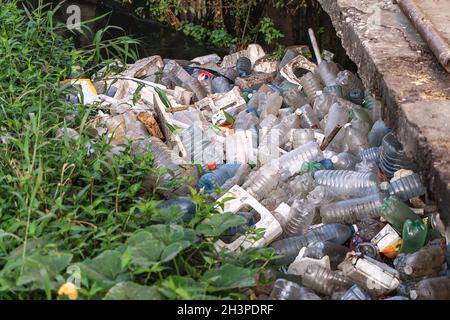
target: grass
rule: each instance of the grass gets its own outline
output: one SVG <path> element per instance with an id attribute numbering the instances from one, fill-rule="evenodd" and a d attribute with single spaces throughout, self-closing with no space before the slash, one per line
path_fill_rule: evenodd
<path id="1" fill-rule="evenodd" d="M 267 249 L 248 250 L 238 254 L 216 250 L 214 244 L 219 238 L 224 226 L 242 225 L 242 219 L 233 215 L 219 215 L 205 195 L 192 191 L 191 197 L 197 208 L 196 216 L 191 221 L 183 222 L 178 208 L 160 209 L 156 208 L 162 199 L 157 190 L 145 191 L 142 182 L 147 175 L 161 175 L 152 168 L 152 156 L 150 152 L 140 156 L 130 155 L 129 148 L 117 156 L 110 157 L 111 143 L 107 138 L 91 137 L 85 123 L 95 114 L 95 108 L 70 104 L 64 100 L 69 88 L 60 82 L 72 76 L 75 70 L 83 70 L 82 77 L 88 77 L 113 60 L 129 61 L 137 59 L 134 48 L 138 42 L 125 36 L 111 40 L 103 40 L 107 30 L 101 31 L 94 36 L 92 46 L 76 49 L 63 24 L 57 22 L 55 16 L 59 7 L 52 8 L 41 4 L 34 10 L 27 11 L 17 5 L 18 0 L 0 0 L 0 118 L 0 299 L 65 299 L 56 293 L 63 283 L 74 281 L 78 286 L 78 299 L 139 299 L 248 298 L 250 288 L 256 285 L 256 276 L 270 261 L 274 251 Z M 80 134 L 74 141 L 65 133 L 62 138 L 55 138 L 57 130 L 73 127 Z"/>

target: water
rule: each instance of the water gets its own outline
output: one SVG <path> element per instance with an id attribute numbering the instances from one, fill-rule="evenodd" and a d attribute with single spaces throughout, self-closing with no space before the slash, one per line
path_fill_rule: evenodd
<path id="1" fill-rule="evenodd" d="M 79 6 L 81 10 L 81 20 L 86 21 L 110 12 L 112 13 L 93 23 L 89 23 L 89 26 L 94 32 L 109 25 L 121 27 L 125 31 L 112 30 L 106 35 L 110 38 L 120 35 L 127 35 L 138 39 L 142 42 L 138 49 L 141 58 L 153 55 L 159 55 L 164 58 L 179 59 L 192 59 L 199 56 L 215 53 L 223 56 L 228 53 L 228 49 L 209 48 L 198 43 L 185 35 L 155 21 L 141 19 L 124 8 L 114 5 L 114 7 L 103 3 L 97 3 L 87 0 L 67 0 L 62 6 L 58 18 L 62 21 L 67 21 L 69 14 L 66 13 L 68 6 L 73 5 Z M 76 39 L 77 46 L 89 45 L 89 40 L 81 36 Z M 55 0 L 49 0 L 49 2 L 56 4 L 61 1 Z"/>

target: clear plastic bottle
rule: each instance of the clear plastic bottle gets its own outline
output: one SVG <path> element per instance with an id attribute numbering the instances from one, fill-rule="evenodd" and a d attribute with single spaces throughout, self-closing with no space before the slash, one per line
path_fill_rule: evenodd
<path id="1" fill-rule="evenodd" d="M 371 300 L 371 298 L 369 294 L 363 289 L 357 285 L 353 285 L 342 297 L 341 300 Z"/>
<path id="2" fill-rule="evenodd" d="M 168 76 L 172 82 L 179 86 L 183 87 L 194 93 L 198 101 L 201 100 L 207 96 L 207 91 L 196 78 L 190 76 L 188 72 L 183 69 L 178 63 L 171 59 L 165 66 L 163 73 Z"/>
<path id="3" fill-rule="evenodd" d="M 401 200 L 394 196 L 389 196 L 391 197 L 386 198 L 383 203 L 381 212 L 381 216 L 391 224 L 397 231 L 401 233 L 403 229 L 403 226 L 406 220 L 410 219 L 411 220 L 416 220 L 420 218 L 407 206 Z"/>
<path id="4" fill-rule="evenodd" d="M 410 297 L 414 300 L 450 300 L 450 276 L 441 277 L 426 279 L 421 281 L 417 284 L 415 289 L 410 291 Z"/>
<path id="5" fill-rule="evenodd" d="M 283 101 L 282 97 L 276 92 L 269 94 L 266 101 L 264 105 L 260 106 L 259 111 L 260 117 L 261 119 L 265 119 L 268 115 L 277 115 L 282 105 Z"/>
<path id="6" fill-rule="evenodd" d="M 342 152 L 331 158 L 331 160 L 333 163 L 334 168 L 338 170 L 352 170 L 354 169 L 357 162 L 357 158 L 352 154 L 347 152 Z"/>
<path id="7" fill-rule="evenodd" d="M 160 209 L 168 208 L 173 207 L 177 207 L 179 210 L 183 215 L 183 220 L 186 222 L 193 218 L 196 212 L 196 206 L 189 197 L 178 197 L 173 199 L 167 200 L 159 204 L 157 208 Z"/>
<path id="8" fill-rule="evenodd" d="M 252 71 L 252 63 L 250 59 L 246 57 L 240 57 L 237 61 L 236 65 L 236 69 L 238 72 L 239 73 L 239 77 L 246 77 L 250 75 Z"/>
<path id="9" fill-rule="evenodd" d="M 292 137 L 292 145 L 294 149 L 299 147 L 309 142 L 313 142 L 317 141 L 315 139 L 314 130 L 310 129 L 294 129 L 291 131 Z"/>
<path id="10" fill-rule="evenodd" d="M 226 93 L 233 89 L 233 85 L 229 82 L 229 80 L 221 76 L 217 76 L 212 79 L 212 84 L 211 82 L 212 88 L 212 92 L 215 93 Z"/>
<path id="11" fill-rule="evenodd" d="M 359 89 L 352 89 L 348 95 L 349 100 L 353 103 L 359 105 L 363 105 L 364 101 L 365 95 L 364 91 Z"/>
<path id="12" fill-rule="evenodd" d="M 350 238 L 355 229 L 350 226 L 339 224 L 327 224 L 310 230 L 303 235 L 284 239 L 272 243 L 271 245 L 275 250 L 277 255 L 282 256 L 275 262 L 279 264 L 288 264 L 295 260 L 301 248 L 305 247 L 313 243 L 321 241 L 328 241 L 340 244 L 342 244 Z"/>
<path id="13" fill-rule="evenodd" d="M 300 108 L 295 112 L 300 115 L 300 121 L 302 128 L 309 129 L 314 129 L 318 128 L 319 120 L 317 116 L 310 105 L 308 103 Z"/>
<path id="14" fill-rule="evenodd" d="M 346 289 L 350 287 L 353 283 L 349 279 L 335 271 L 332 271 L 325 268 L 318 264 L 312 263 L 308 265 L 305 273 L 302 277 L 302 284 L 307 287 L 308 287 L 317 292 L 326 295 L 330 295 L 334 292 L 340 289 Z"/>
<path id="15" fill-rule="evenodd" d="M 338 124 L 339 125 L 343 126 L 348 122 L 349 118 L 349 112 L 348 108 L 345 107 L 338 103 L 334 103 L 330 108 L 328 115 L 328 118 L 324 131 L 325 136 L 328 136 Z"/>
<path id="16" fill-rule="evenodd" d="M 320 84 L 320 79 L 314 74 L 312 72 L 308 72 L 310 73 L 307 73 L 299 79 L 300 84 L 302 85 L 303 89 L 307 96 L 310 101 L 312 102 L 316 99 L 317 95 L 318 92 L 322 91 L 323 87 L 321 83 Z"/>
<path id="17" fill-rule="evenodd" d="M 441 271 L 446 259 L 446 251 L 445 241 L 438 239 L 429 243 L 428 245 L 416 252 L 411 254 L 400 253 L 394 261 L 394 266 L 401 274 L 415 278 L 420 278 L 436 274 Z"/>
<path id="18" fill-rule="evenodd" d="M 341 85 L 343 92 L 343 97 L 348 98 L 350 93 L 353 89 L 357 89 L 364 90 L 364 87 L 361 81 L 355 74 L 348 70 L 345 70 L 338 73 L 336 79 L 336 83 L 340 85 Z"/>
<path id="19" fill-rule="evenodd" d="M 377 164 L 373 161 L 366 159 L 363 160 L 355 165 L 355 171 L 359 172 L 370 173 L 378 175 L 379 173 L 379 168 Z"/>
<path id="20" fill-rule="evenodd" d="M 273 289 L 271 293 L 271 297 L 276 300 L 321 300 L 321 298 L 314 293 L 314 292 L 307 288 L 300 286 L 293 282 L 283 279 L 277 279 L 274 284 Z"/>
<path id="21" fill-rule="evenodd" d="M 296 177 L 292 179 L 289 183 L 289 188 L 292 193 L 298 197 L 304 198 L 306 196 L 316 187 L 316 183 L 311 175 L 306 173 L 306 174 L 296 176 Z"/>
<path id="22" fill-rule="evenodd" d="M 336 79 L 339 72 L 339 70 L 337 66 L 334 62 L 328 61 L 322 61 L 317 69 L 323 84 L 325 84 L 325 86 L 332 86 L 337 85 L 337 83 Z"/>
<path id="23" fill-rule="evenodd" d="M 318 171 L 313 175 L 318 185 L 326 186 L 337 195 L 361 197 L 366 196 L 378 191 L 378 176 L 372 174 L 346 170 L 324 170 L 322 171 Z"/>
<path id="24" fill-rule="evenodd" d="M 236 173 L 240 168 L 241 164 L 233 163 L 228 163 L 220 166 L 216 170 L 208 172 L 201 177 L 198 182 L 197 186 L 199 190 L 204 189 L 208 193 L 213 192 L 216 188 L 221 186 L 228 180 L 234 177 Z"/>
<path id="25" fill-rule="evenodd" d="M 361 151 L 364 150 L 369 146 L 367 138 L 367 135 L 356 128 L 355 127 L 352 121 L 351 125 L 346 127 L 344 139 L 344 143 L 345 143 L 350 153 L 357 154 Z"/>
<path id="26" fill-rule="evenodd" d="M 385 135 L 382 141 L 380 157 L 380 168 L 384 173 L 386 177 L 391 178 L 395 172 L 401 169 L 410 170 L 416 170 L 416 165 L 407 156 L 403 146 L 396 138 L 392 133 Z"/>
<path id="27" fill-rule="evenodd" d="M 278 121 L 278 119 L 275 115 L 271 114 L 270 114 L 259 123 L 259 127 L 263 135 L 267 133 L 270 129 L 276 125 Z"/>
<path id="28" fill-rule="evenodd" d="M 289 215 L 289 219 L 284 230 L 287 237 L 296 236 L 304 234 L 312 223 L 316 212 L 315 208 L 316 207 L 304 200 L 300 200 L 296 199 L 293 203 L 291 207 L 291 211 Z"/>
<path id="29" fill-rule="evenodd" d="M 314 102 L 313 109 L 319 118 L 322 119 L 327 115 L 329 111 L 331 106 L 335 103 L 339 101 L 338 97 L 333 95 L 327 94 L 321 94 L 316 98 Z"/>
<path id="30" fill-rule="evenodd" d="M 324 205 L 329 203 L 333 201 L 338 197 L 326 187 L 322 186 L 317 186 L 308 194 L 307 199 L 309 202 L 317 206 L 320 205 Z"/>
<path id="31" fill-rule="evenodd" d="M 325 94 L 335 95 L 336 96 L 340 98 L 343 98 L 343 94 L 342 87 L 339 85 L 335 85 L 331 86 L 328 86 L 324 87 L 323 92 Z"/>
<path id="32" fill-rule="evenodd" d="M 184 163 L 181 157 L 180 157 L 164 143 L 160 139 L 155 137 L 148 138 L 148 146 L 154 157 L 153 163 L 156 170 L 159 171 L 166 167 L 170 170 L 174 172 L 178 172 L 180 170 L 179 165 Z"/>
<path id="33" fill-rule="evenodd" d="M 284 91 L 283 94 L 283 100 L 286 105 L 295 110 L 297 108 L 306 104 L 308 104 L 308 100 L 300 91 L 296 89 L 291 88 L 289 89 Z"/>
<path id="34" fill-rule="evenodd" d="M 328 256 L 330 260 L 331 269 L 335 270 L 339 264 L 345 259 L 346 255 L 350 250 L 350 249 L 342 245 L 327 241 L 322 241 L 320 242 L 316 242 L 312 244 L 308 245 L 304 253 L 304 257 L 307 257 L 315 259 L 321 259 L 326 256 Z"/>
<path id="35" fill-rule="evenodd" d="M 379 147 L 371 147 L 373 148 L 369 148 L 362 150 L 361 149 L 358 153 L 358 158 L 360 161 L 365 160 L 369 160 L 373 161 L 378 164 L 380 160 L 380 155 L 381 151 Z"/>
<path id="36" fill-rule="evenodd" d="M 258 200 L 262 199 L 272 190 L 276 187 L 280 178 L 279 171 L 279 167 L 273 164 L 267 164 L 262 167 L 244 183 L 243 188 Z"/>
<path id="37" fill-rule="evenodd" d="M 374 194 L 361 198 L 354 198 L 328 204 L 320 207 L 320 212 L 323 223 L 343 223 L 352 224 L 368 218 L 376 218 L 380 217 L 381 207 L 383 203 L 383 196 L 379 194 Z"/>
<path id="38" fill-rule="evenodd" d="M 401 200 L 405 201 L 410 199 L 424 195 L 426 193 L 426 189 L 419 175 L 414 173 L 410 175 L 402 177 L 390 183 L 389 188 L 389 194 L 397 197 Z"/>
<path id="39" fill-rule="evenodd" d="M 293 150 L 281 156 L 278 160 L 278 164 L 281 170 L 289 171 L 292 175 L 299 172 L 301 169 L 303 164 L 309 161 L 318 161 L 322 160 L 323 156 L 319 146 L 316 142 L 310 142 Z"/>
<path id="40" fill-rule="evenodd" d="M 373 125 L 368 135 L 369 146 L 372 147 L 377 147 L 381 146 L 382 140 L 384 136 L 388 133 L 389 133 L 389 129 L 386 126 L 383 120 L 377 120 Z"/>

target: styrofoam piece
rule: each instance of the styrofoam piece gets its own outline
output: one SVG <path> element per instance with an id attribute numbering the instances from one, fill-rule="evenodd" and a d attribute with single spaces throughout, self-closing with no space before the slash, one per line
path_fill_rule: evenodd
<path id="1" fill-rule="evenodd" d="M 301 55 L 299 55 L 293 59 L 285 66 L 280 70 L 280 73 L 286 80 L 299 86 L 299 88 L 303 88 L 300 82 L 298 77 L 295 74 L 295 70 L 299 69 L 300 68 L 313 72 L 317 67 L 317 65 L 309 61 L 308 59 Z"/>
<path id="2" fill-rule="evenodd" d="M 69 83 L 72 85 L 76 86 L 80 86 L 83 96 L 83 103 L 86 104 L 92 104 L 100 101 L 100 99 L 94 86 L 90 79 L 68 79 L 63 81 L 63 83 Z"/>
<path id="3" fill-rule="evenodd" d="M 211 110 L 214 114 L 224 110 L 228 110 L 233 108 L 236 109 L 244 108 L 247 105 L 241 91 L 236 85 L 232 90 L 226 93 L 222 93 L 212 94 L 209 95 L 205 98 L 195 103 L 195 107 L 200 110 L 207 108 Z"/>
<path id="4" fill-rule="evenodd" d="M 252 66 L 254 66 L 257 60 L 258 60 L 264 57 L 266 54 L 264 50 L 261 45 L 257 44 L 250 44 L 247 49 L 246 55 L 250 60 L 252 62 Z"/>
<path id="5" fill-rule="evenodd" d="M 252 69 L 256 72 L 269 73 L 273 73 L 277 71 L 278 70 L 279 62 L 278 58 L 274 55 L 269 55 L 271 56 L 266 56 L 261 58 L 256 61 Z"/>
<path id="6" fill-rule="evenodd" d="M 264 247 L 268 245 L 282 234 L 282 229 L 280 224 L 270 212 L 245 190 L 236 184 L 223 196 L 217 201 L 221 202 L 226 198 L 233 198 L 233 199 L 224 203 L 224 207 L 223 211 L 218 205 L 217 209 L 222 212 L 231 212 L 236 213 L 244 206 L 249 206 L 255 210 L 259 215 L 260 219 L 255 226 L 258 229 L 265 229 L 265 234 L 261 239 L 254 241 L 256 240 L 249 239 L 244 235 L 240 237 L 230 244 L 227 244 L 220 240 L 215 244 L 218 249 L 224 248 L 234 252 L 240 248 L 260 247 Z"/>

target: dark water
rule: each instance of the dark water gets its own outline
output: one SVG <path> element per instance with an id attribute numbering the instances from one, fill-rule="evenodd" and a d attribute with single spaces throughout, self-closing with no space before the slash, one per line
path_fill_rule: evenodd
<path id="1" fill-rule="evenodd" d="M 123 32 L 116 30 L 109 31 L 107 36 L 112 37 L 125 34 L 132 37 L 140 40 L 141 44 L 138 49 L 141 58 L 153 55 L 159 55 L 164 58 L 183 59 L 191 59 L 195 57 L 212 53 L 217 53 L 223 55 L 227 54 L 228 50 L 212 48 L 209 48 L 198 43 L 185 35 L 157 22 L 139 19 L 133 14 L 117 8 L 104 4 L 96 4 L 89 1 L 78 0 L 67 0 L 62 5 L 58 18 L 62 21 L 66 21 L 69 15 L 66 13 L 68 6 L 73 5 L 79 6 L 81 10 L 81 21 L 87 21 L 107 13 L 110 13 L 105 17 L 88 25 L 94 32 L 109 25 L 117 26 L 122 28 Z M 89 43 L 89 39 L 82 37 L 76 39 L 78 45 L 85 45 Z M 57 5 L 60 1 L 47 1 Z"/>

